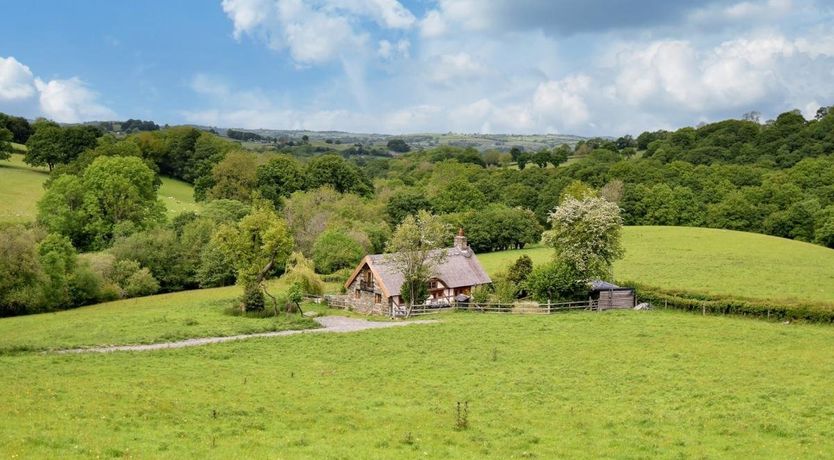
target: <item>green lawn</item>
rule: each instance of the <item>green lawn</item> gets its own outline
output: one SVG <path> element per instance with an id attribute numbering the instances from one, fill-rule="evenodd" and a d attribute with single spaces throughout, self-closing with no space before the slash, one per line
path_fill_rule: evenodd
<path id="1" fill-rule="evenodd" d="M 289 329 L 317 327 L 313 320 L 282 316 L 275 318 L 253 318 L 229 315 L 225 312 L 243 292 L 237 286 L 189 291 L 115 301 L 59 312 L 0 319 L 0 353 L 106 345 L 153 343 L 197 337 L 222 336 Z M 271 284 L 276 291 L 285 287 L 281 281 L 275 281 Z"/>
<path id="2" fill-rule="evenodd" d="M 43 184 L 49 176 L 46 168 L 34 168 L 24 163 L 22 154 L 13 154 L 9 160 L 0 160 L 0 193 L 0 223 L 22 223 L 34 221 L 37 214 L 36 204 L 45 192 Z M 195 202 L 193 195 L 193 188 L 189 183 L 166 177 L 161 177 L 162 183 L 157 193 L 167 208 L 167 214 L 170 219 L 183 211 L 199 211 L 200 205 Z"/>
<path id="3" fill-rule="evenodd" d="M 48 174 L 45 168 L 34 168 L 22 162 L 23 154 L 13 154 L 9 160 L 0 160 L 0 211 L 0 223 L 21 223 L 33 221 L 37 215 L 36 204 L 44 192 L 43 183 L 47 178 Z"/>
<path id="4" fill-rule="evenodd" d="M 805 300 L 834 303 L 834 250 L 815 245 L 765 235 L 714 229 L 679 227 L 625 227 L 622 240 L 626 249 L 625 257 L 614 265 L 616 280 L 633 281 L 663 289 L 685 290 L 706 294 L 718 294 L 770 300 Z M 551 248 L 536 247 L 528 249 L 477 255 L 489 274 L 502 271 L 523 253 L 529 255 L 536 264 L 547 262 L 552 254 Z"/>
<path id="5" fill-rule="evenodd" d="M 161 177 L 162 183 L 158 191 L 159 198 L 163 201 L 167 209 L 167 214 L 169 218 L 173 217 L 183 212 L 190 211 L 199 211 L 201 206 L 194 201 L 194 191 L 192 186 L 186 182 L 171 178 L 165 177 Z"/>
<path id="6" fill-rule="evenodd" d="M 26 354 L 0 357 L 2 392 L 0 396 L 0 456 L 7 458 L 535 458 L 831 458 L 834 454 L 834 388 L 829 381 L 834 369 L 834 328 L 814 325 L 787 325 L 729 317 L 705 317 L 669 311 L 579 312 L 540 317 L 465 313 L 440 315 L 441 323 L 353 333 L 281 337 L 158 352 L 75 355 Z M 468 429 L 455 429 L 456 402 L 469 401 Z"/>

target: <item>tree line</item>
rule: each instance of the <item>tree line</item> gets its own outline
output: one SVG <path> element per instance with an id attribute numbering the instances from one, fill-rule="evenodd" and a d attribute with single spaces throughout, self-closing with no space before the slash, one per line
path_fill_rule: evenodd
<path id="1" fill-rule="evenodd" d="M 195 128 L 182 126 L 138 132 L 119 138 L 91 126 L 63 126 L 43 119 L 30 124 L 28 132 L 20 121 L 1 116 L 8 143 L 25 137 L 27 163 L 51 167 L 46 193 L 38 205 L 38 221 L 30 226 L 1 229 L 0 241 L 9 273 L 0 295 L 0 306 L 5 313 L 63 308 L 115 296 L 229 284 L 247 278 L 251 287 L 259 283 L 260 274 L 234 265 L 233 246 L 226 235 L 253 212 L 252 222 L 271 222 L 286 229 L 296 266 L 343 277 L 364 254 L 383 252 L 398 224 L 423 210 L 437 216 L 452 228 L 463 227 L 475 252 L 519 248 L 542 240 L 542 235 L 553 230 L 552 213 L 565 200 L 593 196 L 618 205 L 625 225 L 693 225 L 768 233 L 834 247 L 834 115 L 824 112 L 810 121 L 790 111 L 763 125 L 750 120 L 731 120 L 672 131 L 657 131 L 613 139 L 590 139 L 536 152 L 525 152 L 519 148 L 500 153 L 446 146 L 403 153 L 396 157 L 346 157 L 335 150 L 309 156 L 306 145 L 275 152 L 246 150 L 241 144 Z M 197 200 L 204 203 L 202 211 L 168 219 L 156 194 L 162 175 L 193 183 Z M 282 274 L 288 265 L 278 256 L 263 276 Z M 16 265 L 14 257 L 31 263 Z"/>

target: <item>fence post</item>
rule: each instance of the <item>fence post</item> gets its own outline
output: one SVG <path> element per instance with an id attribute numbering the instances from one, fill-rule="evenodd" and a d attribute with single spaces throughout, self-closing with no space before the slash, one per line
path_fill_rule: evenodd
<path id="1" fill-rule="evenodd" d="M 550 314 L 551 314 L 551 300 L 552 299 L 548 298 L 547 307 L 547 313 Z"/>

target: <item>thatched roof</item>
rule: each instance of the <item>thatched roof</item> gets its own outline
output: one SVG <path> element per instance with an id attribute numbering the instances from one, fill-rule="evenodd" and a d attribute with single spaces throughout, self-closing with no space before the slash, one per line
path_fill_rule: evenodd
<path id="1" fill-rule="evenodd" d="M 433 276 L 450 288 L 465 287 L 491 283 L 491 279 L 486 273 L 471 248 L 461 249 L 454 247 L 440 250 L 447 253 L 444 262 L 437 267 Z M 390 261 L 390 255 L 383 254 L 369 255 L 364 258 L 345 284 L 347 288 L 367 263 L 384 293 L 389 297 L 400 295 L 403 282 L 403 275 L 395 270 Z"/>

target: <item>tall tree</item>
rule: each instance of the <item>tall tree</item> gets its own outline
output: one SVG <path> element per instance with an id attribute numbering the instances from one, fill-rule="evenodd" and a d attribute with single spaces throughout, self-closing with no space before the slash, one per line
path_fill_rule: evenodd
<path id="1" fill-rule="evenodd" d="M 394 232 L 386 248 L 386 259 L 398 273 L 402 275 L 404 281 L 401 289 L 402 295 L 407 305 L 407 312 L 406 316 L 410 316 L 419 289 L 427 284 L 438 266 L 444 262 L 447 256 L 446 251 L 442 249 L 449 234 L 449 229 L 441 219 L 422 209 L 416 216 L 411 215 L 407 216 Z"/>
<path id="2" fill-rule="evenodd" d="M 606 278 L 611 276 L 612 263 L 623 255 L 623 249 L 621 241 L 622 220 L 619 207 L 615 204 L 604 199 L 590 196 L 579 199 L 568 196 L 562 202 L 550 215 L 549 219 L 552 229 L 543 234 L 543 241 L 555 249 L 556 258 L 569 264 L 582 281 L 590 281 L 595 278 Z"/>
<path id="3" fill-rule="evenodd" d="M 234 256 L 238 284 L 244 287 L 243 311 L 263 309 L 263 294 L 269 295 L 275 303 L 276 299 L 267 292 L 264 282 L 276 266 L 283 266 L 292 251 L 293 241 L 289 230 L 285 221 L 279 217 L 269 202 L 260 199 L 255 204 L 251 212 L 235 226 L 223 225 L 214 236 L 213 241 L 226 252 Z"/>

